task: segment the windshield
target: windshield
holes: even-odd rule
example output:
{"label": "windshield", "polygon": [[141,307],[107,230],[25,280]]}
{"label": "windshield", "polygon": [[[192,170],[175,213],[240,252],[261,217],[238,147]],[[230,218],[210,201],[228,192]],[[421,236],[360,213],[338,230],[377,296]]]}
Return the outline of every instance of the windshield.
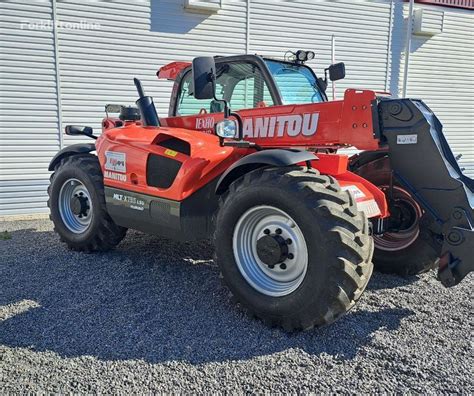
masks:
{"label": "windshield", "polygon": [[283,104],[295,104],[316,103],[324,101],[324,97],[319,88],[314,73],[307,67],[303,65],[285,63],[271,60],[265,60],[266,63],[275,81],[281,95]]}

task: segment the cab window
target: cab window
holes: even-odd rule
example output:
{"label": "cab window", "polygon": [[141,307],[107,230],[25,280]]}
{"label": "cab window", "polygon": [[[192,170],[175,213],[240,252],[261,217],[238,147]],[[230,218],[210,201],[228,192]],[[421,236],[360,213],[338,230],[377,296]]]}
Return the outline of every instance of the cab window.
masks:
{"label": "cab window", "polygon": [[283,104],[295,104],[318,103],[324,101],[324,95],[320,90],[317,83],[316,77],[312,71],[307,66],[271,60],[266,60],[267,65],[271,73],[280,92]]}
{"label": "cab window", "polygon": [[[233,63],[217,64],[216,83],[216,97],[220,99],[224,99],[228,101],[232,110],[237,111],[243,109],[255,108],[259,106],[270,106],[274,104],[271,95],[260,70],[253,63],[239,62],[231,62]],[[190,70],[184,77],[181,84],[181,88],[178,97],[178,102],[175,115],[182,116],[197,114],[203,109],[208,113],[223,112],[223,103],[213,100],[199,100],[195,99],[193,93],[192,74]]]}

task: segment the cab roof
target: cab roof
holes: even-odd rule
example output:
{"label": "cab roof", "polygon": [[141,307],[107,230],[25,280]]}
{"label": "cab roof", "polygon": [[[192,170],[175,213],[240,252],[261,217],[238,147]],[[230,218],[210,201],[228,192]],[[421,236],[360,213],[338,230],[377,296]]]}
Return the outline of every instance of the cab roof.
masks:
{"label": "cab roof", "polygon": [[[186,62],[179,61],[175,62],[172,62],[162,67],[158,70],[156,74],[159,79],[165,79],[175,81],[179,74],[186,68],[191,66],[193,64],[190,62]],[[258,60],[262,61],[263,58],[261,56],[257,55],[243,54],[245,55],[219,56],[214,56],[216,62],[223,61],[251,60],[255,61]]]}
{"label": "cab roof", "polygon": [[178,75],[179,75],[182,70],[190,66],[191,66],[191,62],[172,62],[162,67],[158,70],[156,74],[159,79],[165,79],[174,81]]}

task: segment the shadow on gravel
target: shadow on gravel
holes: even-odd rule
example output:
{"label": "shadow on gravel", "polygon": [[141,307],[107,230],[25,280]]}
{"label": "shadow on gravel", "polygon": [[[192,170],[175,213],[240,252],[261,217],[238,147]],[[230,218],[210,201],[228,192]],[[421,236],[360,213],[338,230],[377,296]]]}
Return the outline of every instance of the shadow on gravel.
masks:
{"label": "shadow on gravel", "polygon": [[367,290],[381,290],[392,289],[404,286],[409,286],[419,281],[420,280],[419,276],[401,276],[389,274],[374,274],[373,278],[372,278],[367,287]]}
{"label": "shadow on gravel", "polygon": [[[115,251],[102,254],[85,254],[68,251],[52,232],[37,232],[31,230],[11,232],[12,240],[0,241],[0,305],[17,304],[24,299],[40,306],[23,312],[6,314],[7,319],[0,323],[0,343],[13,347],[29,347],[36,351],[51,351],[67,357],[94,356],[103,360],[141,359],[151,363],[182,360],[195,364],[228,360],[242,360],[283,351],[291,348],[300,349],[311,355],[326,353],[342,359],[353,359],[361,348],[370,343],[374,332],[381,329],[396,330],[402,320],[414,312],[406,309],[381,308],[373,303],[373,310],[356,309],[329,327],[302,333],[287,334],[280,330],[267,328],[257,320],[248,318],[230,304],[226,289],[220,285],[217,268],[212,261],[212,246],[207,243],[177,243],[132,231]],[[381,282],[377,274],[375,284]]]}

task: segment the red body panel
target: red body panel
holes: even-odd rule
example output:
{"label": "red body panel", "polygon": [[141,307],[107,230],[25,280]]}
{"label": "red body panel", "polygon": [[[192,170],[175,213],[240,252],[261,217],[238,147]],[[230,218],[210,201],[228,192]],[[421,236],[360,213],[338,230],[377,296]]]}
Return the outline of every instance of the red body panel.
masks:
{"label": "red body panel", "polygon": [[315,167],[323,174],[327,174],[329,175],[336,176],[347,172],[348,162],[349,164],[349,159],[347,155],[343,155],[339,154],[337,155],[333,154],[329,154],[317,153],[318,159],[313,165]]}
{"label": "red body panel", "polygon": [[[121,177],[112,178],[109,176],[118,176],[105,170],[104,175],[104,185],[178,201],[183,200],[220,175],[234,162],[248,153],[248,150],[219,146],[219,139],[215,136],[201,132],[176,128],[156,127],[143,127],[132,124],[123,127],[111,129],[98,138],[96,144],[99,160],[103,169],[105,169],[105,152],[110,151],[124,153],[126,157],[126,170],[123,174],[126,180],[120,180]],[[182,166],[172,186],[167,189],[163,189],[147,185],[146,175],[147,160],[150,153],[171,157],[176,160],[182,162]],[[190,143],[191,147],[191,157],[155,144],[170,137],[175,137]]]}
{"label": "red body panel", "polygon": [[175,80],[178,74],[184,69],[190,66],[192,64],[189,62],[172,62],[160,68],[156,74],[159,79],[162,79]]}
{"label": "red body panel", "polygon": [[380,212],[380,217],[387,217],[389,214],[388,207],[384,193],[377,187],[362,177],[347,170],[348,164],[348,155],[332,154],[325,154],[317,153],[318,159],[317,161],[312,161],[312,166],[317,169],[323,174],[330,175],[336,178],[341,186],[341,187],[354,186],[358,188],[363,194],[355,194],[356,201],[359,203],[374,200],[376,203]]}
{"label": "red body panel", "polygon": [[[224,118],[222,113],[209,114],[203,110],[199,115],[161,118],[161,127],[142,127],[139,123],[127,122],[124,126],[115,128],[115,119],[104,120],[103,125],[104,132],[97,142],[97,151],[103,170],[106,162],[105,152],[110,151],[124,153],[126,157],[126,172],[117,176],[106,170],[104,174],[104,184],[108,186],[178,201],[183,200],[222,174],[228,167],[241,158],[255,150],[220,146],[218,137],[214,135],[214,123]],[[371,91],[346,90],[343,100],[312,104],[273,106],[239,111],[244,121],[244,135],[246,140],[253,141],[262,147],[279,147],[334,148],[352,145],[361,150],[374,150],[379,148],[378,140],[373,136],[372,111],[372,102],[375,98],[375,93]],[[355,192],[357,203],[369,203],[375,207],[373,216],[387,217],[388,213],[386,200],[382,191],[368,181],[348,171],[348,157],[344,155],[318,153],[318,160],[312,162],[312,166],[322,173],[335,177],[343,189],[349,189]],[[166,189],[148,186],[146,178],[147,159],[149,154],[168,156],[183,163],[172,185]],[[172,137],[177,138],[189,143],[192,151],[190,156],[159,146],[157,143]],[[166,72],[169,78],[185,66],[177,65],[176,70],[171,67]]]}
{"label": "red body panel", "polygon": [[[370,201],[374,200],[377,205],[379,212],[380,212],[378,216],[384,218],[389,216],[388,206],[385,195],[379,188],[364,178],[349,171],[347,171],[343,174],[340,174],[335,177],[338,181],[341,187],[348,186],[355,186],[359,188],[365,196],[361,197],[356,196],[356,200],[359,207]],[[374,211],[372,216],[377,216]]]}
{"label": "red body panel", "polygon": [[[374,150],[379,148],[379,141],[373,136],[372,101],[376,99],[374,91],[359,91],[351,89],[345,91],[344,100],[310,104],[274,106],[242,110],[238,112],[244,118],[244,136],[246,140],[252,141],[263,147],[332,147],[353,146],[361,150]],[[197,115],[161,118],[162,125],[181,128],[201,130],[213,134],[214,123],[223,119],[223,113],[208,113],[203,111]]]}

